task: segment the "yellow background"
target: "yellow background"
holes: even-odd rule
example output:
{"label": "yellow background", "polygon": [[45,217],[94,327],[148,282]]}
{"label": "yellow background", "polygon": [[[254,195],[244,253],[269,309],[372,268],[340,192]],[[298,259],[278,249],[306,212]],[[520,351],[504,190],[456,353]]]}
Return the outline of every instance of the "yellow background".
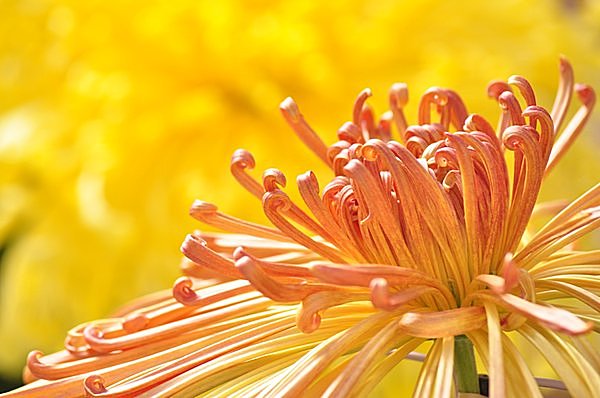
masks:
{"label": "yellow background", "polygon": [[[0,307],[0,372],[5,378],[18,377],[28,351],[35,348],[48,352],[60,348],[67,329],[88,319],[106,316],[122,302],[144,293],[169,287],[178,273],[179,245],[186,233],[199,226],[187,217],[187,208],[195,197],[214,202],[230,214],[262,221],[258,201],[238,187],[228,173],[230,153],[241,146],[256,154],[258,169],[279,166],[293,183],[296,174],[313,168],[324,182],[329,175],[314,156],[305,149],[279,116],[278,103],[288,95],[293,96],[314,128],[331,144],[338,126],[350,118],[354,97],[365,86],[373,89],[375,96],[370,102],[380,114],[386,108],[388,87],[398,80],[410,84],[409,122],[414,122],[419,95],[433,84],[455,89],[463,96],[470,112],[479,112],[496,121],[497,104],[486,97],[486,83],[518,73],[532,81],[540,103],[550,109],[557,84],[558,54],[565,54],[574,64],[577,80],[600,88],[600,8],[595,1],[508,0],[501,2],[460,1],[329,1],[325,2],[271,1],[102,1],[0,0]],[[543,198],[573,197],[598,181],[599,122],[596,116],[572,152],[551,176],[543,192]]]}

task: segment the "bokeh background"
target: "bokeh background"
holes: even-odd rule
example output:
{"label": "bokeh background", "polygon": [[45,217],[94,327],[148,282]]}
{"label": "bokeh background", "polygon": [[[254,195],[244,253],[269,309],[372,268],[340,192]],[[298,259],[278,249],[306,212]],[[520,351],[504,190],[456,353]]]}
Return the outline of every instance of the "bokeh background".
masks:
{"label": "bokeh background", "polygon": [[[540,103],[551,107],[558,81],[558,56],[563,53],[573,62],[577,80],[600,88],[600,2],[571,0],[439,1],[213,1],[0,0],[0,391],[18,383],[27,352],[35,348],[48,352],[60,348],[67,329],[91,318],[104,317],[127,300],[155,290],[169,288],[178,273],[179,245],[186,233],[198,227],[186,213],[195,197],[217,203],[223,211],[254,220],[263,220],[258,203],[229,177],[229,156],[239,146],[254,152],[259,169],[277,166],[293,181],[296,174],[312,169],[322,176],[330,176],[316,158],[305,149],[279,116],[278,103],[288,95],[293,96],[314,128],[330,143],[338,126],[350,118],[354,97],[363,87],[371,87],[376,95],[370,102],[380,113],[386,109],[388,86],[397,81],[407,82],[412,96],[407,112],[413,122],[419,95],[432,84],[459,90],[470,110],[497,120],[498,106],[486,96],[486,83],[518,73],[532,81]],[[572,198],[597,182],[599,172],[600,124],[597,115],[571,152],[549,178],[542,193],[543,199]]]}

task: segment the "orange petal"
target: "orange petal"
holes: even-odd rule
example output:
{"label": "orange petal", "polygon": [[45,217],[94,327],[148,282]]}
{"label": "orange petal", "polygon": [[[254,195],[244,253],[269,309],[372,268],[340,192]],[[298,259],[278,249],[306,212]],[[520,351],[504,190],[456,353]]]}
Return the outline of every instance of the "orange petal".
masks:
{"label": "orange petal", "polygon": [[410,312],[403,315],[399,322],[401,332],[405,333],[412,336],[424,338],[437,338],[460,335],[484,327],[486,323],[485,311],[483,307],[465,307],[451,310],[424,313]]}

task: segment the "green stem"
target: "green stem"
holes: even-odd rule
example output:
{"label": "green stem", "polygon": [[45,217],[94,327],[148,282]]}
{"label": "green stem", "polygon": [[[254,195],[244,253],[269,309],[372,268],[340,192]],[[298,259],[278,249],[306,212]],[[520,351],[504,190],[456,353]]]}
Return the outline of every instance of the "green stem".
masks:
{"label": "green stem", "polygon": [[454,349],[454,369],[457,386],[459,392],[479,394],[479,380],[475,360],[473,344],[465,335],[455,336]]}

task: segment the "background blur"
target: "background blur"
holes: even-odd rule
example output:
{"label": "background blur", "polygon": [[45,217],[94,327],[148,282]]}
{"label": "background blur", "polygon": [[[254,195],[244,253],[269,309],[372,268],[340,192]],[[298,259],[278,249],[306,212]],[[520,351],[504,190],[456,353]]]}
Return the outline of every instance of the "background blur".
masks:
{"label": "background blur", "polygon": [[[67,329],[88,319],[108,316],[118,305],[141,294],[170,287],[178,273],[179,245],[186,233],[198,227],[186,213],[195,197],[217,203],[226,212],[259,221],[261,206],[229,177],[229,158],[234,149],[244,147],[255,154],[258,170],[278,166],[292,182],[297,174],[313,168],[324,182],[329,175],[287,127],[277,111],[280,101],[291,94],[315,129],[332,143],[338,126],[350,118],[354,97],[364,87],[372,88],[375,95],[370,102],[379,113],[387,109],[387,89],[396,81],[408,82],[410,91],[409,121],[415,121],[417,98],[431,85],[455,88],[463,97],[469,109],[497,120],[498,106],[486,97],[486,83],[518,73],[531,80],[541,104],[551,107],[557,85],[559,53],[567,56],[574,64],[577,80],[600,88],[600,2],[546,0],[464,1],[328,1],[318,5],[299,1],[106,1],[0,0],[0,385],[0,390],[18,382],[27,352],[35,348],[48,352],[60,349]],[[598,181],[599,119],[597,115],[574,149],[548,180],[542,195],[546,199],[575,196]]]}

